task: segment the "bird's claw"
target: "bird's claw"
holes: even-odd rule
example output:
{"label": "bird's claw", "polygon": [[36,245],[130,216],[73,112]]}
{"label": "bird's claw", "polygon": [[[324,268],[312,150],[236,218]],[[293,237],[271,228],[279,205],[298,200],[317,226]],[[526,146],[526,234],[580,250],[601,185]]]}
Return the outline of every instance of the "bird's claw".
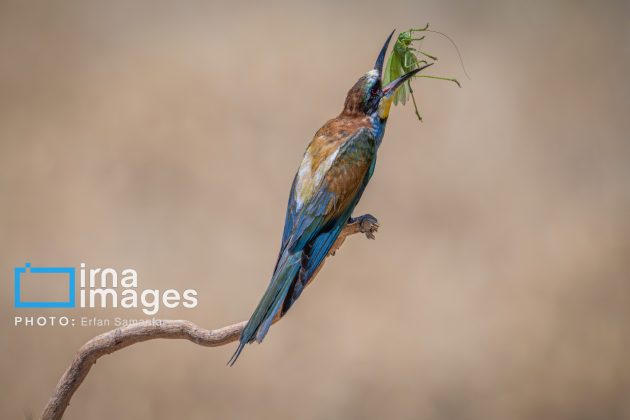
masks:
{"label": "bird's claw", "polygon": [[364,234],[365,234],[368,239],[376,239],[374,234],[378,231],[379,225],[378,221],[373,215],[367,214],[354,219],[354,222],[358,223],[359,231]]}

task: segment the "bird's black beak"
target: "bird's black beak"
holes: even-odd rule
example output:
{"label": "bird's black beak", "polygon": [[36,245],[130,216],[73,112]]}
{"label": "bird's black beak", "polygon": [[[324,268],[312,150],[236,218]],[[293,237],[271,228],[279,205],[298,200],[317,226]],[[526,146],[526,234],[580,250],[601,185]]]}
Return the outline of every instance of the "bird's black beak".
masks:
{"label": "bird's black beak", "polygon": [[426,68],[432,65],[434,63],[429,63],[417,69],[415,69],[401,76],[387,85],[382,90],[378,108],[378,114],[382,121],[387,120],[389,113],[390,109],[393,99],[396,90],[406,82],[417,73]]}
{"label": "bird's black beak", "polygon": [[429,63],[417,69],[415,69],[401,76],[395,80],[391,82],[386,86],[382,88],[383,97],[389,98],[393,95],[400,86],[412,77],[417,73],[425,69],[434,63]]}
{"label": "bird's black beak", "polygon": [[385,42],[381,50],[375,63],[374,69],[378,71],[380,77],[382,78],[383,70],[383,66],[389,43],[395,31],[396,30],[393,30],[388,37]]}

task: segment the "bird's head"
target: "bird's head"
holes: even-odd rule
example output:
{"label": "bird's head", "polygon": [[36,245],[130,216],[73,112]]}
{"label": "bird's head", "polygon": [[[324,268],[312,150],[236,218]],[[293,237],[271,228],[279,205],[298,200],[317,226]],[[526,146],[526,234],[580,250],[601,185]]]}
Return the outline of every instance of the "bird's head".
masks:
{"label": "bird's head", "polygon": [[363,75],[350,90],[347,95],[342,114],[349,115],[365,115],[372,116],[376,114],[382,120],[387,120],[393,97],[397,89],[417,73],[430,65],[426,65],[408,72],[383,87],[382,85],[383,67],[388,46],[394,32],[393,30],[386,40],[377,58],[374,68]]}

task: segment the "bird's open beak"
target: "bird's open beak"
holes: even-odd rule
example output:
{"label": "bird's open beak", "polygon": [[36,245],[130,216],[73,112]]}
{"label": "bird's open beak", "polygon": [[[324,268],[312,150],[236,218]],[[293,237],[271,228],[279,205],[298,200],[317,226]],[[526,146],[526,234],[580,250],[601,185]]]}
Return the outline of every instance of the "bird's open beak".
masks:
{"label": "bird's open beak", "polygon": [[391,82],[386,86],[382,90],[382,95],[380,100],[378,109],[379,117],[383,120],[387,119],[393,98],[393,97],[396,92],[396,90],[417,73],[426,68],[432,65],[434,63],[429,63],[417,69],[415,69],[401,76],[395,80]]}
{"label": "bird's open beak", "polygon": [[388,47],[390,41],[395,31],[396,30],[393,30],[388,37],[385,42],[379,54],[375,63],[374,69],[378,71],[379,77],[382,77],[383,71],[383,66]]}
{"label": "bird's open beak", "polygon": [[402,84],[412,77],[417,73],[425,69],[434,63],[429,63],[417,69],[415,69],[401,76],[395,80],[391,82],[386,86],[382,88],[383,97],[391,97]]}

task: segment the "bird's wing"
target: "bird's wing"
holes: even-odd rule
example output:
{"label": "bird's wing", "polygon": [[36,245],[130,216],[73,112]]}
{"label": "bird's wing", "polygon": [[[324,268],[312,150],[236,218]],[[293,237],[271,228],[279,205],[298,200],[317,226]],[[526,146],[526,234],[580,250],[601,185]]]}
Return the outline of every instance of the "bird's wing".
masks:
{"label": "bird's wing", "polygon": [[[246,344],[254,340],[261,342],[279,311],[285,312],[300,294],[309,277],[324,259],[349,217],[364,189],[374,168],[376,146],[374,137],[368,129],[362,128],[350,135],[338,150],[328,154],[318,165],[311,165],[310,173],[304,168],[308,167],[303,162],[292,187],[282,247],[271,281],[261,300],[241,334],[239,345],[229,363],[233,364]],[[304,160],[312,159],[307,149]]]}
{"label": "bird's wing", "polygon": [[[316,236],[323,231],[329,230],[337,219],[355,206],[358,200],[357,193],[363,189],[367,174],[371,175],[370,167],[374,160],[375,154],[375,140],[370,130],[366,128],[361,128],[351,134],[347,135],[347,140],[337,149],[318,159],[320,163],[312,169],[301,173],[305,164],[301,166],[292,189],[292,197],[289,202],[293,208],[292,213],[285,226],[285,247],[289,246],[293,250],[300,250]],[[312,157],[305,156],[305,161],[312,160]]]}
{"label": "bird's wing", "polygon": [[328,254],[330,249],[342,230],[359,200],[374,170],[376,150],[374,138],[369,130],[362,129],[349,139],[340,150],[334,162],[327,171],[317,191],[309,202],[297,216],[295,225],[292,231],[291,240],[294,248],[302,252],[300,273],[289,291],[282,310],[286,312],[299,296],[313,274]]}
{"label": "bird's wing", "polygon": [[293,222],[296,216],[296,210],[295,189],[297,178],[297,174],[292,184],[287,205],[284,228],[281,243],[280,250],[274,272],[277,270],[280,259],[285,249],[293,227]]}

